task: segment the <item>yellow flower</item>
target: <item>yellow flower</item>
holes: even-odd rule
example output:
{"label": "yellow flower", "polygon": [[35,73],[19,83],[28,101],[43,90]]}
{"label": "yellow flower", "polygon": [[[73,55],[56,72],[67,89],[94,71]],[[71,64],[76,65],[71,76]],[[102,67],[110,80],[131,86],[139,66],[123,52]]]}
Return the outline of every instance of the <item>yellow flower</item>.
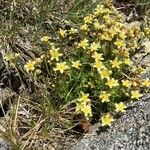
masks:
{"label": "yellow flower", "polygon": [[104,20],[109,20],[110,18],[109,14],[105,15],[103,17]]}
{"label": "yellow flower", "polygon": [[70,68],[66,65],[66,62],[61,62],[63,63],[56,63],[56,68],[54,68],[54,71],[60,71],[60,73],[62,73],[66,70]]}
{"label": "yellow flower", "polygon": [[122,85],[128,88],[130,88],[132,84],[132,82],[128,80],[122,80]]}
{"label": "yellow flower", "polygon": [[138,72],[136,73],[141,74],[146,73],[146,68],[144,68],[140,66],[135,67],[133,64],[132,69],[133,72]]}
{"label": "yellow flower", "polygon": [[120,22],[115,22],[115,24],[114,24],[118,29],[122,29],[125,28],[124,24]]}
{"label": "yellow flower", "polygon": [[112,94],[105,92],[107,91],[102,91],[100,94],[99,98],[102,100],[102,104],[104,102],[109,102],[110,101],[109,98],[111,95]]}
{"label": "yellow flower", "polygon": [[117,34],[117,33],[115,29],[110,29],[109,32],[112,38],[113,37]]}
{"label": "yellow flower", "polygon": [[127,37],[125,34],[125,32],[121,31],[123,32],[119,33],[119,38],[123,40]]}
{"label": "yellow flower", "polygon": [[133,28],[129,28],[127,31],[128,36],[133,38],[134,37],[134,33],[132,29]]}
{"label": "yellow flower", "polygon": [[[109,26],[112,26],[114,24],[114,20],[112,19],[110,20],[105,20],[105,24]],[[114,28],[115,28],[115,27],[114,26]]]}
{"label": "yellow flower", "polygon": [[103,68],[105,69],[99,70],[99,73],[102,79],[105,79],[103,78],[109,79],[111,74],[112,74],[112,71],[107,69],[108,68]]}
{"label": "yellow flower", "polygon": [[122,103],[124,102],[119,102],[121,103],[116,104],[118,103],[115,104],[116,110],[116,112],[125,112],[126,106]]}
{"label": "yellow flower", "polygon": [[[109,31],[113,30],[111,31],[115,34],[116,34],[120,32],[120,30],[116,25],[114,28]],[[114,20],[112,23],[114,23],[114,26],[115,24]]]}
{"label": "yellow flower", "polygon": [[95,69],[96,67],[98,71],[106,67],[104,65],[101,61],[96,61],[93,66]]}
{"label": "yellow flower", "polygon": [[88,24],[92,23],[93,19],[93,16],[91,15],[87,15],[89,16],[84,17],[84,23],[90,23]]}
{"label": "yellow flower", "polygon": [[97,5],[96,9],[94,10],[94,14],[95,16],[99,16],[101,13],[101,9],[100,11],[101,7],[100,9],[101,5]]}
{"label": "yellow flower", "polygon": [[61,56],[63,55],[59,52],[59,48],[55,48],[53,45],[51,51],[50,49],[51,60],[52,60],[56,59],[54,60],[58,61],[60,56]]}
{"label": "yellow flower", "polygon": [[100,48],[100,44],[98,43],[93,42],[90,46],[90,50],[93,51],[95,51],[99,49]]}
{"label": "yellow flower", "polygon": [[96,9],[94,11],[94,15],[97,16],[98,16],[105,13],[109,13],[109,9],[107,9],[103,6],[105,5],[97,5]]}
{"label": "yellow flower", "polygon": [[65,38],[66,34],[66,30],[60,29],[59,31],[59,35],[60,34],[62,38]]}
{"label": "yellow flower", "polygon": [[94,25],[94,29],[97,30],[101,29],[102,28],[102,24],[101,26],[100,23],[97,21],[99,20],[95,20],[93,24]]}
{"label": "yellow flower", "polygon": [[6,54],[4,58],[6,61],[13,61],[15,58],[15,54],[11,52],[10,52]]}
{"label": "yellow flower", "polygon": [[132,59],[127,58],[125,60],[124,58],[124,63],[129,66],[130,66],[134,63],[130,60]]}
{"label": "yellow flower", "polygon": [[110,61],[112,65],[112,68],[116,68],[114,67],[118,68],[121,66],[119,65],[123,62],[119,61],[116,57],[116,59],[112,61],[113,60]]}
{"label": "yellow flower", "polygon": [[87,24],[82,25],[80,28],[82,31],[88,31],[89,30]]}
{"label": "yellow flower", "polygon": [[80,69],[81,64],[79,60],[77,61],[72,61],[72,67],[77,68],[75,69]]}
{"label": "yellow flower", "polygon": [[111,125],[114,120],[110,114],[109,113],[104,116],[102,116],[102,126],[111,126]]}
{"label": "yellow flower", "polygon": [[71,28],[70,30],[70,34],[74,34],[78,33],[78,29]]}
{"label": "yellow flower", "polygon": [[[119,14],[115,17],[119,20],[125,19],[124,18],[123,14]],[[115,9],[115,8],[114,7],[114,9]]]}
{"label": "yellow flower", "polygon": [[91,117],[92,116],[92,112],[91,105],[89,104],[81,103],[77,103],[76,106],[76,112],[78,113],[82,112],[83,113],[85,117]]}
{"label": "yellow flower", "polygon": [[101,37],[99,37],[103,40],[110,41],[112,41],[113,36],[111,34],[104,32],[106,33],[101,34]]}
{"label": "yellow flower", "polygon": [[84,106],[85,108],[86,103],[78,103],[77,101],[76,106],[76,112],[81,112],[83,108]]}
{"label": "yellow flower", "polygon": [[150,81],[147,77],[144,81],[143,79],[142,85],[146,87],[150,87]]}
{"label": "yellow flower", "polygon": [[78,46],[80,49],[80,47],[84,49],[86,49],[87,48],[89,44],[88,45],[88,40],[86,39],[82,40],[81,40],[79,44],[78,42]]}
{"label": "yellow flower", "polygon": [[86,105],[83,107],[82,107],[81,111],[82,111],[85,117],[91,117],[92,116],[92,112],[91,107],[88,103],[88,105]]}
{"label": "yellow flower", "polygon": [[141,93],[137,90],[133,91],[131,91],[131,99],[139,99],[142,95],[143,94],[139,94]]}
{"label": "yellow flower", "polygon": [[25,71],[27,72],[35,70],[35,61],[33,61],[29,60],[24,66]]}
{"label": "yellow flower", "polygon": [[146,36],[150,35],[150,27],[145,27],[144,30],[145,35],[148,35]]}
{"label": "yellow flower", "polygon": [[90,100],[88,97],[89,97],[89,94],[82,93],[82,95],[79,99],[78,97],[78,101],[86,104],[86,103],[91,101]]}
{"label": "yellow flower", "polygon": [[112,5],[112,0],[104,0],[104,4],[110,5],[111,3]]}
{"label": "yellow flower", "polygon": [[95,59],[95,62],[105,59],[103,58],[101,53],[93,52],[95,53],[91,56]]}
{"label": "yellow flower", "polygon": [[52,39],[48,36],[44,36],[41,38],[41,42],[48,42],[48,40]]}
{"label": "yellow flower", "polygon": [[106,85],[107,85],[111,88],[114,87],[119,86],[118,80],[116,80],[113,78],[109,79],[108,78]]}
{"label": "yellow flower", "polygon": [[119,48],[125,46],[125,41],[123,40],[119,40],[119,39],[113,43]]}

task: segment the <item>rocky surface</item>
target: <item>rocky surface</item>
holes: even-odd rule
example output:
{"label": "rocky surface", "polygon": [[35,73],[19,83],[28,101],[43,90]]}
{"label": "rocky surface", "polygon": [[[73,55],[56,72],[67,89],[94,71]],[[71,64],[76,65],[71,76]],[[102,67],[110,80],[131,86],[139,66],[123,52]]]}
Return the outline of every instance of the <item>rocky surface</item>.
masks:
{"label": "rocky surface", "polygon": [[144,39],[142,43],[143,48],[141,48],[139,52],[132,57],[134,58],[132,58],[134,62],[136,62],[137,65],[144,66],[149,66],[150,68],[150,40],[148,39]]}
{"label": "rocky surface", "polygon": [[150,150],[150,94],[147,94],[139,101],[129,104],[129,109],[126,114],[122,115],[109,129],[105,130],[100,128],[100,124],[95,124],[97,125],[93,126],[90,133],[86,135],[71,148],[70,150]]}
{"label": "rocky surface", "polygon": [[145,39],[142,43],[143,49],[140,50],[140,52],[133,56],[135,57],[132,58],[134,62],[137,66],[144,66],[142,67],[147,68],[145,72],[141,74],[141,78],[149,78],[150,80],[150,41],[149,39]]}
{"label": "rocky surface", "polygon": [[11,150],[11,147],[9,145],[4,139],[0,138],[0,150]]}

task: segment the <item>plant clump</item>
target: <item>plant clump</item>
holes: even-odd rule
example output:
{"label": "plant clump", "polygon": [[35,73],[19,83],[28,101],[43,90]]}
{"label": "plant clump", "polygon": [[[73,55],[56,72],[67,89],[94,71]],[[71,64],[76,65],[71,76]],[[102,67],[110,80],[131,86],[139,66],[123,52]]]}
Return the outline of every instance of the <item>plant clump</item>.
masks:
{"label": "plant clump", "polygon": [[37,81],[49,81],[49,101],[60,101],[60,104],[73,103],[74,110],[73,115],[80,114],[87,120],[91,119],[94,114],[99,114],[102,122],[102,126],[110,126],[114,120],[115,114],[125,112],[127,107],[126,104],[139,99],[150,85],[150,79],[140,79],[140,75],[148,68],[143,68],[139,69],[139,67],[135,65],[131,58],[141,46],[139,41],[144,38],[150,36],[150,30],[147,26],[144,31],[140,27],[134,26],[128,28],[125,23],[125,17],[122,13],[118,12],[112,4],[110,0],[105,0],[102,5],[97,5],[93,12],[85,16],[81,24],[76,26],[71,26],[67,29],[61,28],[57,31],[55,35],[44,35],[41,39],[41,45],[43,49],[42,55],[32,60],[28,60],[24,66],[24,71],[26,72],[26,76],[31,75],[36,78]]}

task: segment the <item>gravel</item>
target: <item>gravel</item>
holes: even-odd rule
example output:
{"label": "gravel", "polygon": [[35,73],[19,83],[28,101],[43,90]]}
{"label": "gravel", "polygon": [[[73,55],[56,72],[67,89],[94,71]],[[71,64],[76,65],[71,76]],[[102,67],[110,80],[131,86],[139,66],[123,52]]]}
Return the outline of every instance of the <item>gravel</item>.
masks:
{"label": "gravel", "polygon": [[10,146],[4,139],[0,138],[0,150],[12,150]]}

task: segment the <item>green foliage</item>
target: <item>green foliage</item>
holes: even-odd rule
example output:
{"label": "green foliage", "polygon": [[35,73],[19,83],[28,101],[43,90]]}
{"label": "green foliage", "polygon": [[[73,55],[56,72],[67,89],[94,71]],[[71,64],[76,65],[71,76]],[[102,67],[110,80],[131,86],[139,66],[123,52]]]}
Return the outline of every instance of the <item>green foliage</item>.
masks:
{"label": "green foliage", "polygon": [[[60,28],[58,32],[55,32],[55,36],[52,35],[41,37],[41,46],[45,48],[45,52],[39,57],[33,60],[29,60],[24,67],[26,72],[42,80],[45,80],[45,75],[50,81],[49,87],[50,97],[49,96],[50,101],[61,101],[62,104],[76,100],[76,113],[83,113],[86,119],[92,116],[92,111],[91,106],[95,105],[93,99],[98,104],[106,102],[105,107],[107,106],[106,110],[114,111],[116,106],[121,105],[123,108],[119,111],[124,111],[125,105],[121,102],[124,96],[123,102],[131,100],[138,99],[142,96],[140,86],[144,87],[149,85],[149,83],[145,84],[149,80],[143,81],[137,77],[143,72],[143,68],[140,72],[138,67],[134,66],[131,57],[141,45],[138,41],[148,35],[143,33],[140,28],[135,26],[128,28],[124,23],[124,16],[117,11],[109,1],[105,1],[103,5],[98,5],[95,10],[84,18],[82,23],[73,28],[69,22],[64,21],[64,23],[68,24],[68,28]],[[46,65],[46,70],[42,71]],[[39,74],[36,74],[38,70]]]}
{"label": "green foliage", "polygon": [[[139,99],[150,85],[149,79],[144,80],[139,78],[147,69],[135,65],[131,58],[141,47],[141,40],[150,36],[150,30],[148,25],[142,29],[136,26],[129,27],[125,21],[125,17],[122,13],[118,12],[112,4],[110,0],[105,0],[100,6],[98,1],[84,0],[61,1],[57,0],[39,1],[17,0],[9,2],[3,2],[4,6],[4,10],[1,16],[3,20],[1,33],[3,42],[2,46],[9,52],[5,54],[4,60],[8,62],[8,66],[12,69],[21,72],[22,78],[28,82],[30,88],[30,82],[37,90],[33,90],[32,101],[25,103],[25,108],[27,107],[31,113],[28,118],[18,119],[21,123],[25,121],[30,130],[23,136],[27,139],[40,130],[40,135],[54,139],[49,136],[51,132],[57,133],[52,130],[55,128],[71,129],[74,124],[74,117],[80,117],[84,120],[89,120],[95,115],[101,118],[102,126],[110,126],[114,120],[114,116],[118,113],[122,113],[126,111],[126,103]],[[25,54],[24,50],[17,49],[16,44],[19,41],[28,41],[32,46],[32,50],[35,55]],[[17,113],[11,114],[13,124],[17,125]],[[13,142],[22,146],[22,140]],[[23,147],[27,147],[28,139]],[[20,133],[18,132],[16,139],[18,139]],[[16,133],[10,133],[15,136]],[[35,126],[36,130],[32,130]],[[18,108],[21,108],[18,103]]]}

